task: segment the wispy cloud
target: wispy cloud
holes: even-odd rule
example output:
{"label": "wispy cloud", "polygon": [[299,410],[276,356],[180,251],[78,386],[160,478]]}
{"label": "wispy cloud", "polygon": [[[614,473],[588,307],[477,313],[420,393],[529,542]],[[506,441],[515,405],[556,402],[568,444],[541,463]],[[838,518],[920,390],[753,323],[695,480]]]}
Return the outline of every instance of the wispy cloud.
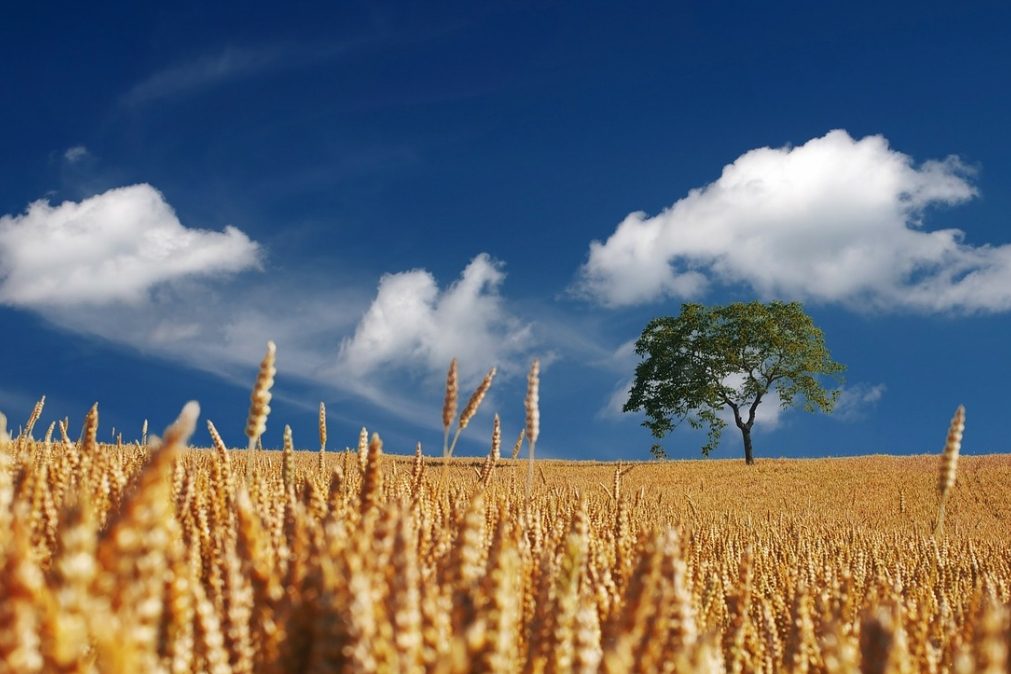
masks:
{"label": "wispy cloud", "polygon": [[[597,412],[597,418],[614,421],[626,417],[623,408],[629,397],[634,381],[634,377],[628,376],[617,383],[604,404]],[[640,358],[635,352],[636,339],[632,339],[623,343],[606,359],[597,362],[597,366],[603,369],[616,372],[629,373],[634,372]]]}
{"label": "wispy cloud", "polygon": [[885,138],[875,135],[856,140],[843,131],[834,131],[799,146],[750,150],[725,168],[717,181],[695,190],[652,218],[641,212],[629,215],[605,242],[592,241],[576,289],[608,307],[648,303],[666,297],[699,297],[713,284],[746,284],[763,298],[787,298],[839,304],[857,310],[886,310],[994,312],[1011,310],[1011,245],[968,245],[958,229],[926,231],[922,224],[929,207],[961,204],[976,196],[971,170],[955,157],[915,164],[910,157],[891,148]]}
{"label": "wispy cloud", "polygon": [[177,62],[153,73],[135,84],[120,97],[121,103],[129,107],[141,106],[157,101],[195,94],[225,83],[272,73],[305,67],[337,58],[361,48],[377,43],[382,38],[370,36],[323,43],[316,42],[298,43],[281,41],[253,47],[243,46],[228,46]]}
{"label": "wispy cloud", "polygon": [[628,399],[634,382],[634,378],[629,378],[619,382],[614,388],[604,404],[597,412],[597,418],[607,420],[618,420],[626,417],[623,408]]}
{"label": "wispy cloud", "polygon": [[873,385],[862,383],[844,387],[831,416],[846,421],[855,421],[864,419],[883,397],[887,388],[884,383]]}
{"label": "wispy cloud", "polygon": [[130,107],[203,90],[226,81],[253,75],[278,66],[285,51],[276,45],[254,49],[234,47],[228,47],[216,53],[202,55],[191,60],[181,62],[154,73],[134,86],[123,95],[122,102]]}
{"label": "wispy cloud", "polygon": [[90,153],[85,145],[77,145],[69,148],[63,153],[64,160],[71,165],[79,162],[88,157]]}

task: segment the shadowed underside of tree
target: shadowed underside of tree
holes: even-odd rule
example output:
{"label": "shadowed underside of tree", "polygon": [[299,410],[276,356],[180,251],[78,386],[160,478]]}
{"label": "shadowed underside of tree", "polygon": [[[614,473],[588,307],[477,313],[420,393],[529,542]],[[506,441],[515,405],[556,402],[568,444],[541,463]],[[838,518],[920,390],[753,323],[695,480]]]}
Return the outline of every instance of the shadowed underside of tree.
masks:
{"label": "shadowed underside of tree", "polygon": [[655,318],[646,326],[636,344],[636,352],[643,359],[636,369],[634,382],[623,412],[645,412],[644,424],[656,438],[662,438],[686,420],[693,429],[707,428],[707,440],[701,449],[704,456],[717,446],[727,423],[719,414],[728,410],[742,435],[746,463],[754,463],[751,434],[759,405],[774,391],[784,409],[796,406],[808,411],[831,412],[841,391],[824,387],[819,378],[828,377],[839,385],[844,367],[830,358],[822,333],[798,302],[751,302],[709,307],[692,303],[683,305],[680,315]]}

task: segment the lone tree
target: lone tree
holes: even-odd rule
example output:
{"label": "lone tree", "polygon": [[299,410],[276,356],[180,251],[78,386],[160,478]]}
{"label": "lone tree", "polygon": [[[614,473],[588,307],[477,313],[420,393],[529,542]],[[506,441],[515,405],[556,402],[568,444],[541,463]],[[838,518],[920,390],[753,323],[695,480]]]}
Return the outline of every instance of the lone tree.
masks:
{"label": "lone tree", "polygon": [[746,464],[753,464],[751,432],[759,405],[772,389],[777,393],[783,409],[798,405],[806,411],[832,411],[840,389],[826,390],[817,377],[828,376],[841,385],[843,366],[832,360],[825,346],[823,335],[798,302],[751,302],[709,307],[698,304],[683,304],[680,316],[653,318],[636,343],[636,353],[645,359],[636,368],[635,379],[623,412],[645,411],[644,425],[659,439],[687,420],[692,428],[708,427],[707,443],[700,449],[705,456],[717,446],[726,423],[718,413],[728,408],[742,434]]}

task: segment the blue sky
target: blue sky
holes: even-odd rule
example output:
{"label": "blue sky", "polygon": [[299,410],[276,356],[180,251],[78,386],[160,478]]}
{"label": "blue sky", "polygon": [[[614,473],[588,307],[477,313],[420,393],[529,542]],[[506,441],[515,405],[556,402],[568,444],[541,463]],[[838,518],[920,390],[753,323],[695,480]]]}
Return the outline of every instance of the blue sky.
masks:
{"label": "blue sky", "polygon": [[[68,415],[75,430],[91,402],[100,401],[103,432],[136,436],[144,417],[160,429],[193,397],[232,444],[241,445],[250,384],[267,339],[277,341],[279,377],[265,444],[278,444],[283,423],[292,424],[298,446],[315,446],[315,406],[326,400],[332,446],[353,445],[361,424],[382,433],[390,450],[408,452],[419,439],[433,453],[439,444],[442,389],[449,358],[458,355],[466,389],[494,364],[500,369],[491,395],[460,443],[463,454],[485,453],[494,411],[501,414],[507,439],[520,429],[525,370],[532,357],[543,358],[541,455],[580,458],[646,458],[652,440],[637,416],[615,413],[636,361],[629,347],[650,317],[678,312],[682,300],[802,299],[847,373],[842,406],[831,417],[762,406],[754,440],[757,457],[937,452],[956,404],[967,405],[966,452],[1009,451],[1002,426],[1011,361],[1004,356],[1011,333],[1011,126],[1011,44],[1005,39],[1011,11],[1000,3],[765,3],[408,3],[246,3],[241,11],[205,2],[171,7],[18,4],[0,16],[0,286],[0,406],[16,426],[47,393],[45,421]],[[702,435],[679,429],[662,443],[673,457],[697,457]],[[731,426],[715,456],[740,457],[740,439]]]}

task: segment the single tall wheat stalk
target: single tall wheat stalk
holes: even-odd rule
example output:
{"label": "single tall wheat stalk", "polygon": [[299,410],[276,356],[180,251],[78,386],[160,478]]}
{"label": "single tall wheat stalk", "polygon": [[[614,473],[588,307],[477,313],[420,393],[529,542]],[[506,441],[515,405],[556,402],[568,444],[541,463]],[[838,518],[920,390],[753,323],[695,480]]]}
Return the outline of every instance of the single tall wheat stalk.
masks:
{"label": "single tall wheat stalk", "polygon": [[36,403],[28,420],[25,428],[23,434],[29,441],[33,440],[32,435],[35,426],[41,416],[45,404],[46,398],[44,394]]}
{"label": "single tall wheat stalk", "polygon": [[446,386],[442,416],[444,431],[444,446],[443,450],[444,460],[449,457],[449,435],[451,426],[457,410],[458,398],[458,374],[457,359],[453,357],[447,375]]}
{"label": "single tall wheat stalk", "polygon": [[364,515],[377,506],[382,494],[383,477],[381,464],[382,458],[382,442],[378,433],[373,433],[367,449],[365,469],[363,473],[360,495],[360,512]]}
{"label": "single tall wheat stalk", "polygon": [[261,362],[251,395],[249,412],[245,432],[248,439],[247,449],[251,450],[255,448],[257,442],[266,430],[266,421],[270,411],[271,390],[276,372],[275,362],[276,358],[276,347],[273,341],[268,341],[265,355]]}
{"label": "single tall wheat stalk", "polygon": [[282,483],[286,493],[291,491],[294,486],[294,451],[293,446],[292,431],[290,425],[285,425],[283,435],[282,470]]}
{"label": "single tall wheat stalk", "polygon": [[266,429],[266,421],[270,411],[271,390],[276,372],[275,362],[276,358],[276,347],[274,341],[268,341],[266,353],[261,363],[251,395],[251,400],[245,432],[248,439],[247,452],[247,476],[251,475],[252,463],[252,452],[256,447]]}
{"label": "single tall wheat stalk", "polygon": [[532,363],[528,376],[528,384],[526,396],[524,403],[526,416],[525,430],[528,443],[528,461],[527,494],[528,498],[532,495],[534,478],[535,446],[539,432],[539,374],[540,366],[539,359],[535,359]]}
{"label": "single tall wheat stalk", "polygon": [[319,408],[319,429],[320,449],[318,465],[319,469],[322,471],[325,464],[325,452],[327,437],[326,414],[326,410],[324,402],[321,401]]}
{"label": "single tall wheat stalk", "polygon": [[367,429],[363,426],[360,431],[357,449],[358,463],[361,475],[364,475],[368,460],[368,450],[369,438]]}
{"label": "single tall wheat stalk", "polygon": [[934,535],[935,539],[942,533],[946,501],[956,481],[958,460],[965,422],[965,413],[964,406],[959,405],[951,421],[942,455],[938,479],[939,510]]}
{"label": "single tall wheat stalk", "polygon": [[482,467],[480,474],[480,484],[486,488],[490,482],[493,471],[497,464],[500,458],[501,448],[501,422],[498,414],[496,414],[493,421],[493,426],[491,448]]}

